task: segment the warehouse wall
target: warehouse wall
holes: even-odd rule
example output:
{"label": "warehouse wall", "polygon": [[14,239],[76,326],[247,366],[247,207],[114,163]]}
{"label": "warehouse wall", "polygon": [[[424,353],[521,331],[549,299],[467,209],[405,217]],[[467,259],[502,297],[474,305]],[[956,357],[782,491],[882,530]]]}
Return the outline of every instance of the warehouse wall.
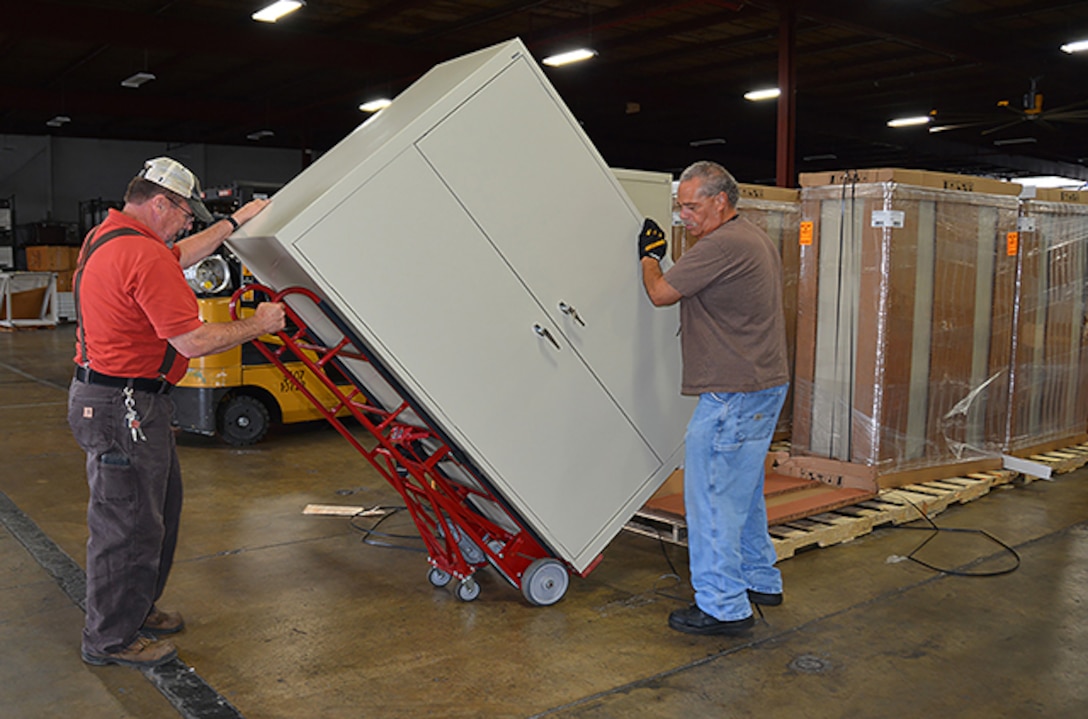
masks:
{"label": "warehouse wall", "polygon": [[193,170],[207,187],[242,181],[285,183],[302,170],[302,153],[298,150],[194,144],[172,146],[166,143],[104,140],[42,136],[5,135],[0,138],[0,197],[15,197],[16,223],[21,224],[44,222],[75,223],[79,218],[79,203],[91,199],[120,200],[129,181],[147,159],[162,155],[174,157]]}

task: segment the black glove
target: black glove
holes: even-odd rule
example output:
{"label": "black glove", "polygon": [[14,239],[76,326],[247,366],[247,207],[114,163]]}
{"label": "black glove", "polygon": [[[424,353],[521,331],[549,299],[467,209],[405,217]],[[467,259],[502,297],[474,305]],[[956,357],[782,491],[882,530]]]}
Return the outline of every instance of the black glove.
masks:
{"label": "black glove", "polygon": [[667,244],[664,231],[660,228],[654,220],[650,218],[646,218],[638,239],[639,243],[639,258],[650,257],[658,261],[662,259],[666,253]]}

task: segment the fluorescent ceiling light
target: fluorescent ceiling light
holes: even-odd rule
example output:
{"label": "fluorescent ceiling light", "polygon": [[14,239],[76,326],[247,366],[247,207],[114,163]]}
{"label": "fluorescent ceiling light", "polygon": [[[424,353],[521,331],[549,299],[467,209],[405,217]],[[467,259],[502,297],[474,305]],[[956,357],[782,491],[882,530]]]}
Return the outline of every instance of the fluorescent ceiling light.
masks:
{"label": "fluorescent ceiling light", "polygon": [[824,154],[820,154],[805,156],[802,159],[805,161],[832,160],[838,159],[836,154],[830,153],[826,153]]}
{"label": "fluorescent ceiling light", "polygon": [[297,10],[306,4],[303,0],[278,0],[264,8],[252,14],[252,19],[262,22],[273,23],[285,16]]}
{"label": "fluorescent ceiling light", "polygon": [[273,130],[267,129],[263,129],[254,132],[247,135],[247,139],[253,141],[258,141],[267,137],[271,137],[275,134]]}
{"label": "fluorescent ceiling light", "polygon": [[710,138],[708,139],[689,141],[689,147],[699,147],[711,145],[727,144],[725,138]]}
{"label": "fluorescent ceiling light", "polygon": [[781,93],[779,88],[768,88],[764,89],[750,91],[744,94],[744,99],[751,101],[757,101],[773,99],[779,97]]}
{"label": "fluorescent ceiling light", "polygon": [[1080,52],[1088,50],[1088,39],[1065,44],[1060,47],[1061,51],[1071,54],[1076,52]]}
{"label": "fluorescent ceiling light", "polygon": [[1033,177],[1024,177],[1014,178],[1016,182],[1022,185],[1027,185],[1044,188],[1078,188],[1084,184],[1082,180],[1058,176],[1035,176]]}
{"label": "fluorescent ceiling light", "polygon": [[556,67],[568,64],[587,60],[596,56],[596,51],[584,48],[573,50],[549,56],[543,59],[542,63],[551,67]]}
{"label": "fluorescent ceiling light", "polygon": [[385,108],[392,104],[392,100],[385,98],[380,98],[363,103],[359,107],[360,110],[365,112],[372,113],[376,112]]}
{"label": "fluorescent ceiling light", "polygon": [[46,122],[46,125],[52,127],[60,127],[67,123],[71,122],[71,117],[64,115],[58,115]]}
{"label": "fluorescent ceiling light", "polygon": [[928,124],[931,120],[931,118],[928,114],[923,116],[907,117],[892,119],[887,122],[887,126],[895,128]]}
{"label": "fluorescent ceiling light", "polygon": [[149,72],[138,72],[121,81],[122,86],[130,88],[138,88],[145,83],[156,79],[155,75]]}

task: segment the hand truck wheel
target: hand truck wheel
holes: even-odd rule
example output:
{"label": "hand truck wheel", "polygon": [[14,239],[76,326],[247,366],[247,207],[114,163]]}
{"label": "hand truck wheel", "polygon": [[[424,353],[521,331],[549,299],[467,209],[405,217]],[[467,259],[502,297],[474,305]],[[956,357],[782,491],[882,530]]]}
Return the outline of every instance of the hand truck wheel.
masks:
{"label": "hand truck wheel", "polygon": [[480,585],[472,578],[470,577],[463,580],[456,588],[456,595],[459,600],[466,602],[471,602],[479,596],[481,589]]}
{"label": "hand truck wheel", "polygon": [[565,566],[557,560],[552,558],[539,558],[531,563],[522,576],[521,589],[524,597],[532,604],[538,606],[548,606],[557,602],[564,596],[569,584],[569,575]]}
{"label": "hand truck wheel", "polygon": [[427,577],[429,582],[435,587],[439,588],[444,587],[453,579],[451,574],[442,570],[437,567],[431,567],[428,572]]}

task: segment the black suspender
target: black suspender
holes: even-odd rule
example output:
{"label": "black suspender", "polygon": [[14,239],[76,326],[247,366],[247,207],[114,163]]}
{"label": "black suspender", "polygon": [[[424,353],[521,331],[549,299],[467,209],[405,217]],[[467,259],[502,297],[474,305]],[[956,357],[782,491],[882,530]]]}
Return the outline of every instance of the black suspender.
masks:
{"label": "black suspender", "polygon": [[[77,324],[78,340],[80,348],[80,365],[84,367],[89,366],[82,315],[80,308],[80,288],[83,271],[91,255],[107,242],[121,236],[144,235],[135,229],[122,227],[106,233],[100,237],[94,238],[94,234],[99,227],[95,227],[88,234],[84,241],[73,277],[73,295]],[[163,362],[159,370],[160,379],[164,379],[171,368],[178,352],[168,341]]]}

